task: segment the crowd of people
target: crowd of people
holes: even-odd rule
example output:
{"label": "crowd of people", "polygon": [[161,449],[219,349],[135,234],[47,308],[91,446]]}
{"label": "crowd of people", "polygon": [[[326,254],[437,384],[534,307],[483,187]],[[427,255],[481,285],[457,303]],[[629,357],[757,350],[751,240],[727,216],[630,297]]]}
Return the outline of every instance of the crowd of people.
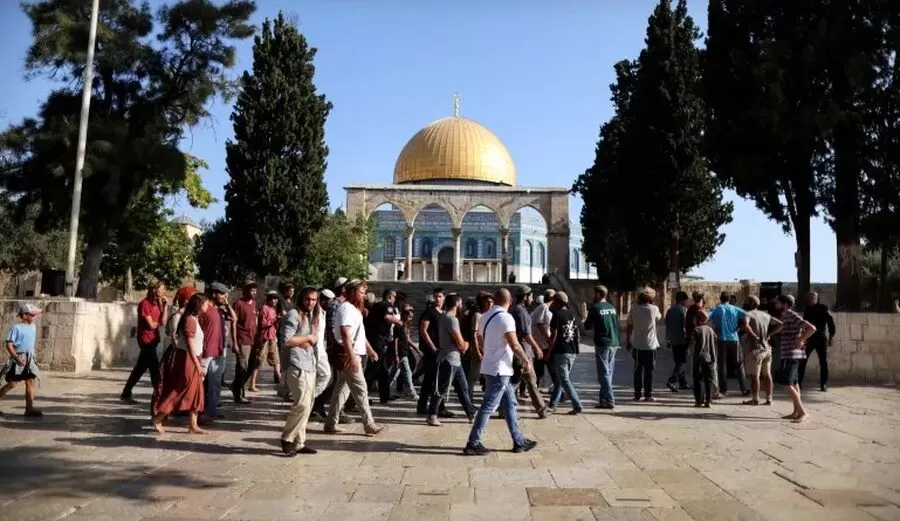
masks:
{"label": "crowd of people", "polygon": [[[154,389],[150,406],[153,427],[162,434],[170,415],[187,415],[189,433],[201,434],[223,416],[219,406],[225,382],[225,356],[235,357],[235,372],[228,387],[236,405],[251,404],[246,392],[256,392],[261,367],[271,365],[278,395],[292,404],[281,436],[282,451],[289,456],[317,453],[306,441],[306,426],[312,417],[323,422],[325,433],[340,434],[354,409],[361,416],[365,435],[376,436],[385,429],[374,420],[369,395],[376,392],[382,405],[404,396],[416,402],[416,411],[428,426],[441,427],[441,420],[455,416],[447,407],[451,387],[472,429],[464,453],[478,456],[488,452],[480,439],[494,412],[507,423],[515,452],[529,451],[537,445],[520,432],[517,420],[518,399],[528,400],[540,419],[554,413],[565,400],[572,405],[566,414],[579,415],[584,407],[570,375],[581,345],[581,329],[592,331],[599,388],[598,409],[616,408],[613,381],[617,352],[623,345],[634,359],[634,400],[654,401],[654,377],[662,327],[675,364],[666,385],[672,393],[692,389],[697,407],[707,407],[728,395],[728,379],[736,378],[744,405],[771,405],[775,379],[786,385],[794,410],[783,418],[799,423],[809,418],[800,396],[807,358],[814,352],[819,356],[821,392],[828,391],[827,349],[835,335],[835,322],[816,294],[810,292],[803,316],[794,310],[794,298],[785,294],[770,304],[751,295],[742,308],[735,305],[733,296],[723,293],[718,304],[708,308],[704,294],[678,292],[664,318],[656,304],[653,289],[642,290],[628,313],[623,337],[616,308],[609,301],[606,287],[596,286],[593,303],[583,315],[570,307],[568,294],[549,289],[537,296],[525,285],[479,293],[470,300],[435,287],[425,309],[418,312],[393,290],[385,290],[379,302],[364,281],[340,279],[330,289],[303,287],[297,295],[291,284],[266,293],[262,307],[257,304],[257,283],[244,283],[241,297],[228,304],[229,288],[220,283],[211,284],[204,295],[191,286],[179,289],[170,307],[162,283],[153,285],[138,306],[137,341],[141,352],[120,396],[124,402],[135,404],[131,391],[147,370]],[[0,389],[0,398],[20,382],[26,382],[26,416],[41,416],[33,402],[38,370],[34,357],[36,306],[26,305],[19,312],[20,322],[11,328],[6,343],[10,358],[3,371],[7,384]],[[773,372],[773,346],[778,350],[780,362]],[[479,385],[483,394],[477,406],[475,390]],[[160,359],[157,349],[162,342],[166,348]],[[690,361],[692,382],[687,378]]]}

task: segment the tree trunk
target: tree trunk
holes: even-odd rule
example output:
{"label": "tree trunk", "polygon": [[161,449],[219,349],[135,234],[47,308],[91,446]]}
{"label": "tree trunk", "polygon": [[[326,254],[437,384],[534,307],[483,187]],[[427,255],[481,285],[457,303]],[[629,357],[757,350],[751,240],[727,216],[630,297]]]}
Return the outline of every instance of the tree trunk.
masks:
{"label": "tree trunk", "polygon": [[84,257],[79,276],[76,297],[91,299],[96,299],[98,290],[100,267],[104,251],[107,244],[107,240],[89,240],[87,246]]}
{"label": "tree trunk", "polygon": [[835,129],[834,149],[835,149],[833,224],[836,238],[837,272],[836,303],[835,307],[847,311],[859,311],[861,307],[862,273],[862,258],[859,185],[860,169],[857,158],[860,154],[860,146],[856,130],[845,121]]}
{"label": "tree trunk", "polygon": [[131,266],[127,266],[125,277],[124,292],[124,301],[130,301],[130,297],[133,291],[133,275]]}
{"label": "tree trunk", "polygon": [[801,209],[799,216],[793,224],[795,238],[797,246],[797,253],[796,262],[798,286],[798,293],[795,297],[798,307],[805,307],[806,295],[810,290],[810,220],[809,213],[802,213]]}

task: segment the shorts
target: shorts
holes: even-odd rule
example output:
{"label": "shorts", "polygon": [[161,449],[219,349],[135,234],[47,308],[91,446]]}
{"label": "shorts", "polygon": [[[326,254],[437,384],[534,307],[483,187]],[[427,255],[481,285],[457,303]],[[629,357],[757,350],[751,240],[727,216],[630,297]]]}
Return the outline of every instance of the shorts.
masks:
{"label": "shorts", "polygon": [[272,367],[280,367],[280,355],[277,341],[273,340],[266,340],[257,345],[254,355],[254,367],[261,367],[264,360]]}
{"label": "shorts", "polygon": [[799,385],[799,372],[802,359],[782,359],[781,364],[782,380],[785,385]]}
{"label": "shorts", "polygon": [[761,349],[757,350],[749,350],[744,353],[744,365],[747,376],[771,375],[772,354],[770,350]]}

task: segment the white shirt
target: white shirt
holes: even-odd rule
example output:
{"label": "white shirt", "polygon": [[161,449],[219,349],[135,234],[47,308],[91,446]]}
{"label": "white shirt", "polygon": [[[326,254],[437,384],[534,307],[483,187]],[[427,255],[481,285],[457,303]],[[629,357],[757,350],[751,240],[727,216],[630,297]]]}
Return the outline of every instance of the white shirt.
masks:
{"label": "white shirt", "polygon": [[542,324],[548,327],[548,333],[552,317],[552,312],[551,312],[548,304],[544,303],[536,307],[531,313],[532,327],[532,335],[543,350],[548,349],[548,341],[540,331],[538,326]]}
{"label": "white shirt", "polygon": [[363,317],[359,309],[349,302],[343,302],[338,308],[335,315],[334,326],[334,334],[338,344],[343,346],[343,338],[341,328],[345,326],[350,326],[350,340],[354,341],[353,352],[358,355],[363,356],[367,355],[366,344],[366,337],[363,322]]}
{"label": "white shirt", "polygon": [[650,304],[645,305],[637,305],[632,307],[628,315],[627,324],[634,326],[631,339],[633,348],[640,350],[653,350],[659,348],[659,342],[657,333],[656,322],[662,319],[661,313],[657,306]]}
{"label": "white shirt", "polygon": [[511,315],[500,307],[495,305],[479,319],[478,330],[482,337],[484,354],[481,366],[481,374],[493,376],[513,376],[513,352],[506,339],[506,333],[515,333],[515,321]]}

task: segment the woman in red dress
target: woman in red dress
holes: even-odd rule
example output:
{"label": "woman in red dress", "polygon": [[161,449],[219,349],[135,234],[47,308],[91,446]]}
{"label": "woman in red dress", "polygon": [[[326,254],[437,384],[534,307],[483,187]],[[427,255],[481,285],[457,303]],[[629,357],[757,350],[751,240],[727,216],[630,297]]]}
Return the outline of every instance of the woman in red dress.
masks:
{"label": "woman in red dress", "polygon": [[196,293],[195,289],[186,287],[179,291],[175,299],[182,307],[170,319],[170,330],[173,343],[166,351],[160,365],[159,389],[154,393],[153,408],[153,427],[160,433],[164,433],[164,423],[168,416],[176,412],[185,411],[189,412],[189,434],[203,434],[207,432],[199,427],[197,420],[204,407],[204,392],[203,387],[204,371],[199,358],[203,344],[203,331],[199,326],[198,315],[206,311],[210,304],[204,295]]}

